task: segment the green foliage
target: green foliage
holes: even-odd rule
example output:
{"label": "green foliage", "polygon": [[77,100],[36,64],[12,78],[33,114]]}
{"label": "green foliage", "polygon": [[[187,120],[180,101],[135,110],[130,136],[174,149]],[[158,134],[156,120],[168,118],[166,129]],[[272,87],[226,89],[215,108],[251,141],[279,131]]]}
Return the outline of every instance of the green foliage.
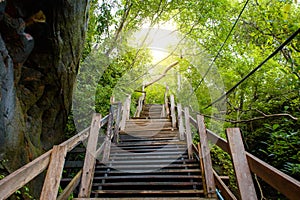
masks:
{"label": "green foliage", "polygon": [[166,88],[166,86],[158,83],[156,83],[150,86],[145,89],[146,93],[146,104],[164,104],[164,96]]}
{"label": "green foliage", "polygon": [[[261,0],[249,2],[237,25],[220,53],[219,50],[245,3],[240,1],[199,0],[181,1],[154,0],[148,1],[130,0],[124,0],[120,2],[114,1],[110,4],[104,1],[99,4],[92,0],[90,22],[87,34],[86,58],[79,73],[84,76],[79,81],[78,100],[91,110],[99,112],[104,115],[108,113],[110,96],[114,95],[117,100],[123,101],[127,94],[132,94],[131,110],[133,115],[137,100],[140,94],[133,91],[141,88],[143,83],[153,80],[155,76],[152,72],[159,74],[172,62],[179,59],[174,55],[182,55],[178,66],[168,72],[165,77],[156,83],[146,88],[147,96],[146,103],[163,103],[166,82],[170,88],[169,93],[175,94],[176,101],[182,104],[213,118],[206,120],[207,127],[216,132],[222,132],[227,127],[240,127],[244,136],[246,149],[263,160],[294,177],[299,179],[299,157],[300,97],[299,93],[300,83],[300,42],[299,35],[272,59],[263,65],[261,69],[251,76],[223,101],[205,110],[206,106],[223,94],[245,76],[275,50],[288,37],[299,28],[300,6],[291,0],[283,1],[275,1]],[[171,19],[176,23],[177,30],[188,39],[182,42],[169,60],[158,66],[153,66],[146,45],[141,49],[130,47],[127,42],[131,33],[140,29],[146,23],[163,27],[163,23]],[[212,148],[213,160],[219,171],[226,174],[233,174],[231,163],[228,155],[218,149]],[[81,108],[75,112],[82,116],[91,114]],[[178,72],[181,76],[181,86],[177,86],[177,78]],[[219,52],[214,64],[210,67],[211,62]],[[92,46],[97,46],[97,52],[92,51]],[[73,130],[71,125],[67,129]],[[90,76],[92,71],[95,76]],[[231,188],[236,188],[233,183]],[[221,120],[227,120],[226,124]]]}

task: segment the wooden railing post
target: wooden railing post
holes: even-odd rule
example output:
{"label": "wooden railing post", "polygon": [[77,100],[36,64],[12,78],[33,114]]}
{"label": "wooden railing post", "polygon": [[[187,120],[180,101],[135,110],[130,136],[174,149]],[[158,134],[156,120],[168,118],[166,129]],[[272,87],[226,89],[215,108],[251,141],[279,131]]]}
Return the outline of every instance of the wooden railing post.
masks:
{"label": "wooden railing post", "polygon": [[209,147],[208,145],[208,141],[206,132],[206,128],[204,122],[204,117],[200,115],[197,115],[197,120],[198,130],[200,141],[200,147],[199,152],[201,155],[199,156],[203,166],[204,170],[202,173],[204,175],[205,179],[205,190],[207,193],[207,195],[209,198],[216,197],[216,193],[215,192],[216,188],[215,187],[213,171],[212,164]]}
{"label": "wooden railing post", "polygon": [[119,135],[119,131],[121,118],[121,113],[122,105],[120,101],[118,104],[116,118],[114,130],[114,137],[113,142],[116,143],[118,142]]}
{"label": "wooden railing post", "polygon": [[164,104],[162,105],[161,118],[162,118],[166,117],[165,110],[165,105]]}
{"label": "wooden railing post", "polygon": [[172,124],[172,128],[175,128],[176,126],[176,118],[175,107],[175,103],[174,96],[172,93],[170,96],[171,108],[171,112]]}
{"label": "wooden railing post", "polygon": [[239,128],[227,128],[226,131],[227,138],[234,168],[241,199],[246,200],[257,200],[257,198],[255,189],[252,178],[247,160],[245,151],[241,135]]}
{"label": "wooden railing post", "polygon": [[164,99],[165,103],[164,101],[166,113],[165,111],[166,118],[167,116],[169,119],[170,112],[168,102],[168,92],[169,88],[170,87],[166,86],[166,90],[164,95]]}
{"label": "wooden railing post", "polygon": [[67,147],[65,146],[54,146],[52,151],[51,156],[50,164],[49,164],[46,176],[42,190],[40,198],[42,200],[55,200],[57,196],[62,175],[64,165],[65,161],[65,157],[67,152]]}
{"label": "wooden railing post", "polygon": [[139,97],[138,101],[138,105],[136,111],[134,115],[134,117],[140,117],[140,114],[142,110],[145,98],[145,94],[144,89],[140,92],[142,92],[142,95]]}
{"label": "wooden railing post", "polygon": [[125,130],[126,123],[126,119],[127,120],[129,119],[130,109],[130,104],[131,98],[129,94],[128,96],[125,100],[123,107],[122,120],[121,118],[120,130],[123,131]]}
{"label": "wooden railing post", "polygon": [[111,145],[112,133],[113,114],[114,114],[113,110],[113,106],[111,104],[109,115],[107,127],[106,135],[104,143],[104,150],[102,159],[102,163],[103,161],[104,163],[108,161],[109,159]]}
{"label": "wooden railing post", "polygon": [[125,100],[127,100],[127,104],[125,105],[127,105],[126,114],[126,120],[129,120],[130,116],[130,111],[131,99],[131,95],[128,95],[127,99]]}
{"label": "wooden railing post", "polygon": [[83,198],[88,198],[90,195],[92,185],[92,181],[94,174],[96,158],[96,151],[98,139],[98,136],[100,127],[101,115],[97,113],[93,115],[90,131],[90,134],[88,140],[87,147],[84,164],[83,169],[81,184],[79,193],[78,197]]}
{"label": "wooden railing post", "polygon": [[191,130],[190,123],[189,108],[187,107],[185,107],[185,122],[186,134],[186,138],[188,151],[188,155],[190,159],[193,158],[192,143],[193,145],[192,138],[192,134]]}
{"label": "wooden railing post", "polygon": [[178,121],[179,135],[180,140],[184,140],[185,139],[184,134],[184,130],[183,119],[182,112],[182,108],[181,104],[177,104]]}

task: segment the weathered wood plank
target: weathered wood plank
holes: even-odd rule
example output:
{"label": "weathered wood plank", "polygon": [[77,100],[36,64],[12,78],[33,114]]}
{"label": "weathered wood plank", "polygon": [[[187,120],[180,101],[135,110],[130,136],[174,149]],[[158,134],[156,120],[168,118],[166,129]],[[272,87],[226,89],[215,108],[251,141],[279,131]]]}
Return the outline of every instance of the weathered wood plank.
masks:
{"label": "weathered wood plank", "polygon": [[[14,193],[14,192],[22,187],[33,179],[42,172],[48,167],[50,161],[50,157],[52,150],[50,150],[24,166],[12,173],[0,181],[0,196],[4,198],[4,199],[7,198]],[[88,127],[76,135],[64,142],[59,145],[60,146],[67,146],[67,151],[70,151],[79,144],[88,138],[89,134],[90,127]],[[102,126],[107,123],[108,116],[107,116],[101,120],[101,126]]]}
{"label": "weathered wood plank", "polygon": [[122,117],[120,125],[120,130],[123,131],[125,130],[126,122],[126,120],[129,120],[130,108],[130,94],[125,100],[124,102],[123,109]]}
{"label": "weathered wood plank", "polygon": [[237,200],[237,199],[227,186],[223,181],[219,175],[214,171],[213,172],[215,180],[215,182],[218,188],[221,192],[223,198],[227,200]]}
{"label": "weathered wood plank", "polygon": [[163,118],[166,117],[165,110],[165,105],[163,103],[161,111],[161,116],[159,117]]}
{"label": "weathered wood plank", "polygon": [[50,162],[44,182],[40,198],[42,200],[55,200],[57,196],[59,187],[65,161],[65,157],[67,152],[67,146],[54,146],[51,154],[51,158]]}
{"label": "weathered wood plank", "polygon": [[58,200],[67,200],[68,198],[78,185],[80,183],[80,179],[82,175],[82,170],[80,170],[62,192],[57,199]]}
{"label": "weathered wood plank", "polygon": [[192,145],[193,144],[192,139],[192,134],[190,124],[189,112],[189,108],[187,107],[185,107],[185,122],[186,134],[186,138],[188,153],[189,158],[193,158]]}
{"label": "weathered wood plank", "polygon": [[200,142],[199,144],[198,142],[197,147],[193,144],[193,148],[196,149],[197,154],[198,153],[200,164],[201,171],[202,177],[201,175],[203,186],[204,195],[207,196],[208,196],[208,192],[206,184],[205,176],[205,172],[203,160],[201,152]]}
{"label": "weathered wood plank", "polygon": [[128,95],[127,99],[126,100],[127,102],[126,107],[127,105],[126,112],[126,120],[129,120],[130,116],[130,111],[131,99],[131,95]]}
{"label": "weathered wood plank", "polygon": [[22,187],[42,172],[46,169],[49,164],[50,160],[50,157],[52,150],[50,150],[26,165],[15,171],[1,180],[0,181],[0,197],[4,199],[6,199],[16,191]]}
{"label": "weathered wood plank", "polygon": [[298,200],[299,199],[300,189],[300,182],[284,173],[270,165],[259,159],[251,154],[247,152],[246,154],[247,158],[251,171],[261,178],[270,185],[281,193],[285,195],[288,199],[294,200]]}
{"label": "weathered wood plank", "polygon": [[102,159],[102,162],[107,162],[109,159],[110,150],[112,135],[111,136],[112,132],[113,115],[113,111],[112,106],[111,106],[110,110],[108,123],[107,128],[105,140],[104,145],[105,145]]}
{"label": "weathered wood plank", "polygon": [[184,130],[183,119],[182,112],[182,108],[181,104],[177,104],[178,121],[179,135],[180,140],[184,140],[185,139],[184,134]]}
{"label": "weathered wood plank", "polygon": [[83,170],[81,184],[80,188],[79,197],[89,197],[90,195],[92,183],[92,179],[94,174],[96,157],[96,148],[98,140],[98,135],[100,127],[101,115],[99,114],[94,114],[92,120],[90,134],[88,140],[87,148]]}
{"label": "weathered wood plank", "polygon": [[256,200],[257,198],[256,192],[255,189],[250,171],[249,166],[247,161],[244,147],[241,135],[239,128],[228,128],[227,130],[226,128],[226,133],[230,150],[233,164],[234,168],[240,195],[242,200]]}
{"label": "weathered wood plank", "polygon": [[102,161],[104,163],[106,163],[109,159],[111,145],[111,141],[107,139],[104,144],[103,154]]}
{"label": "weathered wood plank", "polygon": [[118,142],[119,136],[119,131],[121,119],[121,113],[122,105],[119,101],[117,109],[115,122],[114,129],[114,137],[113,142],[116,143]]}
{"label": "weathered wood plank", "polygon": [[[247,152],[246,151],[246,155],[249,166],[252,172],[262,179],[271,186],[290,199],[298,199],[298,194],[300,190],[300,182],[289,176],[263,161],[251,154]],[[223,150],[228,153],[229,153],[229,147],[227,141],[211,131],[207,129],[207,132],[209,140],[213,142]]]}
{"label": "weathered wood plank", "polygon": [[87,139],[89,135],[89,133],[90,127],[89,127],[85,129],[76,135],[72,137],[66,141],[60,144],[59,146],[67,146],[67,151],[70,151],[83,141]]}
{"label": "weathered wood plank", "polygon": [[170,96],[171,108],[171,112],[172,126],[174,129],[176,126],[176,118],[175,107],[175,103],[174,96],[172,93]]}
{"label": "weathered wood plank", "polygon": [[197,115],[198,132],[199,134],[200,142],[200,146],[201,158],[203,162],[204,171],[205,183],[206,187],[207,195],[209,198],[216,197],[215,190],[215,185],[214,181],[212,164],[208,142],[206,131],[206,128],[204,122],[204,117],[200,115]]}

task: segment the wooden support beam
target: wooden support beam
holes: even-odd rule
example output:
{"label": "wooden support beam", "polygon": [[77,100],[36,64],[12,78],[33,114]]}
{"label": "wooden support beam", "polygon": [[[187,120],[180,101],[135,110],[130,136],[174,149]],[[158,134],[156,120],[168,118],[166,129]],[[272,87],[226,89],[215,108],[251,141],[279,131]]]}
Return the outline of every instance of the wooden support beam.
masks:
{"label": "wooden support beam", "polygon": [[198,133],[199,133],[200,143],[200,148],[199,153],[200,151],[201,155],[200,159],[203,161],[204,173],[202,172],[204,174],[205,180],[205,184],[208,198],[212,198],[216,197],[215,188],[216,190],[215,186],[213,172],[212,164],[208,142],[206,131],[206,128],[204,122],[204,117],[200,115],[197,115]]}
{"label": "wooden support beam", "polygon": [[174,95],[172,94],[170,95],[171,109],[171,114],[172,124],[172,128],[175,128],[176,126],[176,117],[175,108],[175,104]]}
{"label": "wooden support beam", "polygon": [[49,164],[46,176],[42,190],[40,198],[42,200],[55,200],[57,196],[61,178],[65,161],[65,157],[67,152],[67,146],[54,146],[52,151],[51,156],[50,164]]}
{"label": "wooden support beam", "polygon": [[257,197],[255,189],[252,178],[247,160],[245,151],[241,135],[239,128],[228,128],[227,130],[226,128],[226,133],[230,150],[236,177],[241,199],[246,200],[257,200]]}
{"label": "wooden support beam", "polygon": [[89,197],[91,191],[92,181],[94,174],[96,158],[96,149],[98,140],[98,136],[100,127],[101,115],[97,113],[93,115],[93,117],[91,125],[90,135],[88,139],[87,149],[86,153],[85,158],[83,169],[81,184],[79,194],[78,196],[82,198]]}
{"label": "wooden support beam", "polygon": [[214,171],[213,172],[214,176],[216,184],[216,185],[220,191],[223,198],[227,200],[237,200],[237,199],[234,195],[230,190],[227,185],[226,185],[218,174]]}
{"label": "wooden support beam", "polygon": [[189,108],[187,107],[185,107],[185,122],[186,134],[186,138],[188,151],[188,155],[190,159],[193,158],[192,145],[193,144],[192,139],[192,134],[190,125],[189,112]]}
{"label": "wooden support beam", "polygon": [[80,182],[80,179],[82,175],[82,170],[80,170],[62,192],[57,199],[58,200],[67,200],[71,194],[73,192]]}
{"label": "wooden support beam", "polygon": [[183,119],[182,112],[182,108],[181,104],[177,104],[178,121],[179,135],[180,140],[184,140],[185,139],[184,135],[184,131],[186,130],[184,130]]}

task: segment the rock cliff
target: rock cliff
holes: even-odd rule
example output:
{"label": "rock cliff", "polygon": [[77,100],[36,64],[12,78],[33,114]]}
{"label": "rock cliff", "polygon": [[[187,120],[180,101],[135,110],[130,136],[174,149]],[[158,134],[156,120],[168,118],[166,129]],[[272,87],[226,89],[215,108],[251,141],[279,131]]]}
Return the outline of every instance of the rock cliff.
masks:
{"label": "rock cliff", "polygon": [[1,168],[10,172],[31,161],[39,155],[64,139],[64,127],[71,108],[72,98],[72,90],[78,69],[87,25],[88,0],[53,0],[49,1],[43,0],[0,0],[0,162]]}

